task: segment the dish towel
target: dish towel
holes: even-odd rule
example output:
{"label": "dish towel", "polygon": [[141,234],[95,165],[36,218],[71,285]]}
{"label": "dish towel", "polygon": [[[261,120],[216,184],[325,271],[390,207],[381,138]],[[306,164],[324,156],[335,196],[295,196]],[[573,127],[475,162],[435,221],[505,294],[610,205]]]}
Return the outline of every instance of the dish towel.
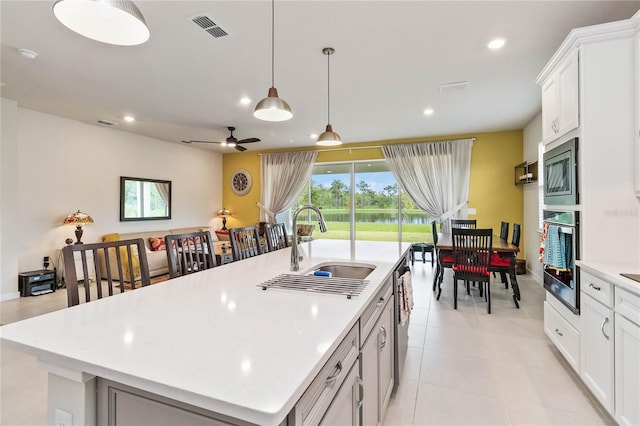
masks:
{"label": "dish towel", "polygon": [[411,278],[411,272],[406,272],[400,277],[401,281],[401,285],[399,286],[400,292],[399,296],[401,301],[400,306],[400,324],[403,325],[406,323],[409,318],[410,313],[413,308],[414,304],[412,287]]}
{"label": "dish towel", "polygon": [[545,264],[556,269],[566,269],[570,267],[567,261],[571,257],[570,248],[570,243],[567,248],[567,238],[562,232],[561,227],[556,225],[549,225],[547,231],[547,237],[545,245],[544,256]]}

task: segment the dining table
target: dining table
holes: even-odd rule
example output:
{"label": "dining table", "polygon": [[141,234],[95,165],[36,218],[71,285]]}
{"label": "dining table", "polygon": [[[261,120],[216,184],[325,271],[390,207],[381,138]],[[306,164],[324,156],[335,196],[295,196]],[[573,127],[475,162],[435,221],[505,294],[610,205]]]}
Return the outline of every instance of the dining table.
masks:
{"label": "dining table", "polygon": [[[517,254],[520,250],[518,246],[500,238],[497,234],[492,237],[492,251],[497,253],[502,257],[509,259],[510,263],[510,278],[514,301],[517,307],[519,307],[518,302],[521,298],[515,270],[517,257]],[[433,291],[442,284],[444,273],[443,261],[444,257],[453,253],[453,241],[451,233],[438,233],[437,241],[435,246],[437,254],[436,272],[434,276],[433,287]]]}

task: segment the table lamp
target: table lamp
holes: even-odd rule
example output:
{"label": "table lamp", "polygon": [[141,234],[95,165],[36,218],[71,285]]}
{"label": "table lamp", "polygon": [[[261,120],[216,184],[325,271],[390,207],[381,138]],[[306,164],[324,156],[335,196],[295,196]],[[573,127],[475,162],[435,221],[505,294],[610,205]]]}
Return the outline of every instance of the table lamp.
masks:
{"label": "table lamp", "polygon": [[217,217],[221,217],[223,226],[221,229],[226,231],[227,230],[226,225],[226,221],[228,216],[229,218],[231,215],[230,211],[224,208],[222,208],[216,213]]}
{"label": "table lamp", "polygon": [[81,239],[83,232],[82,225],[87,224],[93,224],[94,222],[92,218],[88,214],[84,213],[78,211],[71,214],[65,219],[63,223],[69,225],[75,225],[76,227],[75,233],[77,240],[74,244],[82,244]]}

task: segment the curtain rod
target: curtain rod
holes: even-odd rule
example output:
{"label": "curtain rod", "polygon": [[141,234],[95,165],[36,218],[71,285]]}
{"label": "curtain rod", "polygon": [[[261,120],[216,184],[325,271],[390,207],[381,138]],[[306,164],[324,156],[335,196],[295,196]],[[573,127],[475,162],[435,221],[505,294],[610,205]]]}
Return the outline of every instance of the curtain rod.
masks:
{"label": "curtain rod", "polygon": [[[324,149],[316,150],[319,152],[327,152],[338,151],[349,150],[366,149],[381,148],[386,145],[373,145],[371,146],[366,146],[346,147],[340,148]],[[443,142],[447,140],[433,140],[435,141],[415,142],[412,143],[428,143]],[[478,138],[473,137],[471,138],[463,138],[466,139],[470,139],[474,141]],[[462,140],[464,139],[451,139],[451,141]],[[263,153],[260,153],[258,155],[262,157]],[[393,145],[391,144],[385,144],[388,145]]]}

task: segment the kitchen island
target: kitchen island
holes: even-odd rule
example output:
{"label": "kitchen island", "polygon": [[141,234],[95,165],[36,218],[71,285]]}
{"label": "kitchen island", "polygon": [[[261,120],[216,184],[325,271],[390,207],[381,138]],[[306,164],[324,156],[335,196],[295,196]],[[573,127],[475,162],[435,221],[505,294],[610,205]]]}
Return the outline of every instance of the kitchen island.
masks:
{"label": "kitchen island", "polygon": [[5,326],[0,329],[2,345],[36,356],[49,373],[49,424],[55,424],[56,415],[71,413],[74,424],[96,424],[100,403],[95,396],[99,381],[113,382],[162,398],[195,407],[205,413],[215,413],[218,419],[232,423],[279,424],[283,422],[338,346],[356,325],[363,312],[377,296],[380,287],[388,282],[399,258],[406,255],[408,244],[359,242],[353,247],[346,241],[318,240],[302,245],[304,258],[300,265],[300,273],[304,274],[315,264],[333,261],[367,263],[377,266],[368,277],[369,283],[358,296],[349,299],[343,296],[279,289],[262,290],[259,284],[280,274],[289,272],[290,249],[281,250],[96,301]]}

